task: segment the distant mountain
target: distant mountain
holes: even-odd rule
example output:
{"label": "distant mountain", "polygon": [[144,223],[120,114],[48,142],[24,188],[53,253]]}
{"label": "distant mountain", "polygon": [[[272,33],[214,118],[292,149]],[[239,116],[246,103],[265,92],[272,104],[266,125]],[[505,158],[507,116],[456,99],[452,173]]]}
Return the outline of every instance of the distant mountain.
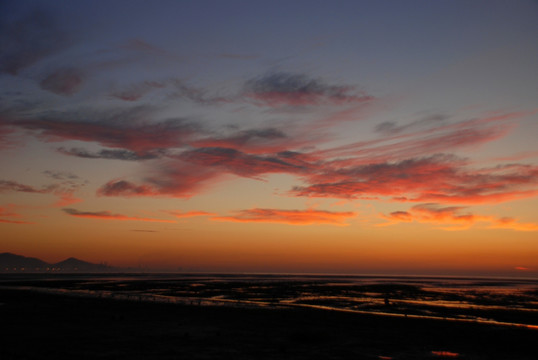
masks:
{"label": "distant mountain", "polygon": [[108,266],[100,264],[95,264],[80,260],[73,257],[70,258],[54,264],[52,264],[52,267],[62,269],[69,272],[77,271],[86,272],[106,271],[110,268]]}
{"label": "distant mountain", "polygon": [[8,269],[11,271],[15,271],[23,269],[30,271],[38,271],[49,266],[49,264],[39,259],[31,257],[27,257],[10,253],[0,253],[0,271],[7,271]]}
{"label": "distant mountain", "polygon": [[32,272],[82,272],[86,273],[101,272],[112,272],[117,271],[120,269],[101,264],[95,264],[77,259],[72,257],[57,263],[51,264],[37,258],[27,257],[5,252],[7,253],[0,253],[0,272],[4,273],[9,272],[9,273]]}

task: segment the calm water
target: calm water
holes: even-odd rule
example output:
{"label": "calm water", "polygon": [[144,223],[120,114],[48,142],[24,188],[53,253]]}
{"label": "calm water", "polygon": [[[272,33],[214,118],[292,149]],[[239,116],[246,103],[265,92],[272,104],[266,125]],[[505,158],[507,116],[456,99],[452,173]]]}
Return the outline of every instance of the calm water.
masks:
{"label": "calm water", "polygon": [[177,275],[173,274],[153,275],[63,275],[3,275],[0,279],[0,286],[23,287],[33,290],[68,294],[74,296],[85,296],[114,298],[120,300],[164,302],[201,306],[273,307],[306,307],[329,311],[340,311],[375,314],[385,316],[438,318],[448,321],[483,322],[509,326],[524,326],[538,330],[538,279],[505,279],[383,276],[320,276],[298,275]]}

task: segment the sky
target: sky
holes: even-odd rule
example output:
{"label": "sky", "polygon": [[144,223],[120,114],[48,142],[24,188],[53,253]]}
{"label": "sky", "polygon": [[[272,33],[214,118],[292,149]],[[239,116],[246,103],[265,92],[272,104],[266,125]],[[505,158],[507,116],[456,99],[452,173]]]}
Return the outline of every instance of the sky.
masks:
{"label": "sky", "polygon": [[79,1],[2,1],[0,12],[0,250],[55,262],[70,257],[117,266],[196,272],[234,272],[538,276],[538,2],[532,1]]}

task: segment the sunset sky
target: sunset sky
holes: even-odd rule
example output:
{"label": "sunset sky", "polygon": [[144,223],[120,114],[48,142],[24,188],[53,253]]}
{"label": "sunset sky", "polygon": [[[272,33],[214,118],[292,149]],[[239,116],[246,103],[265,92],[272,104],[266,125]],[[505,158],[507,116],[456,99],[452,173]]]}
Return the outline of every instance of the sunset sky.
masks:
{"label": "sunset sky", "polygon": [[55,262],[71,256],[93,262],[106,261],[112,265],[187,271],[491,275],[538,276],[538,1],[49,1],[2,1],[0,8],[0,250]]}

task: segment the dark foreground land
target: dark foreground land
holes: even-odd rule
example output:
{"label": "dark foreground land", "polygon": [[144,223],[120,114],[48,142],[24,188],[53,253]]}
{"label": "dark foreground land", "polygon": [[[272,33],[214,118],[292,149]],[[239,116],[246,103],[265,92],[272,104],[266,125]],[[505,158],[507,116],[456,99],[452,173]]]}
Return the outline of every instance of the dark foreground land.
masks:
{"label": "dark foreground land", "polygon": [[472,359],[538,359],[538,331],[531,329],[423,319],[399,318],[335,312],[311,309],[262,309],[190,306],[122,301],[107,299],[72,297],[19,290],[0,290],[0,359],[9,359],[310,359],[314,358],[333,359],[436,359],[449,358]]}

